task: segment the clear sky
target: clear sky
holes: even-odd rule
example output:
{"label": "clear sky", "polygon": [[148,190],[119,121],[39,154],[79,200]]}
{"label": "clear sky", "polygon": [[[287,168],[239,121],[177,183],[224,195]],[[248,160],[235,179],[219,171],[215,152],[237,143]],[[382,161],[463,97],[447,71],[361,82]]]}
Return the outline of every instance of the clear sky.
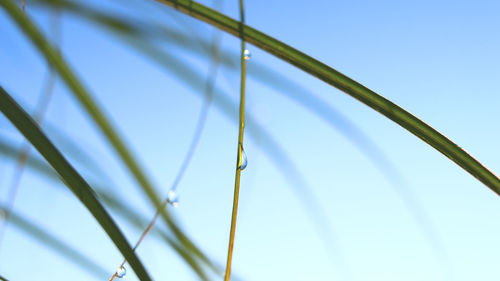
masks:
{"label": "clear sky", "polygon": [[[496,280],[499,274],[500,246],[500,198],[461,168],[395,123],[338,90],[249,44],[252,55],[248,62],[247,97],[247,120],[244,145],[249,166],[242,172],[240,202],[232,272],[243,280],[369,280],[374,281],[411,280]],[[246,23],[324,62],[408,110],[464,148],[493,172],[500,172],[500,126],[500,72],[500,1],[269,1],[255,0],[246,2]],[[170,59],[166,67],[138,52],[110,32],[70,14],[62,13],[60,47],[64,56],[107,113],[164,195],[172,184],[190,144],[203,103],[203,83],[209,74],[210,56],[179,46],[167,37],[151,43],[180,62],[177,67]],[[81,203],[61,185],[29,169],[23,177],[14,210],[48,230],[110,272],[98,279],[10,224],[0,247],[0,274],[12,280],[107,280],[122,260],[122,256]],[[179,207],[173,211],[188,235],[221,265],[225,262],[231,214],[237,143],[237,106],[239,99],[239,72],[237,67],[220,66],[216,81],[217,89],[198,148],[178,188]],[[150,218],[154,212],[118,158],[63,83],[58,79],[46,117],[47,133],[88,180],[107,186],[111,192]],[[0,85],[9,92],[29,111],[33,111],[48,71],[43,58],[4,12],[0,9]],[[108,1],[83,1],[111,13],[167,26],[189,36],[210,41],[214,28],[148,0]],[[168,246],[151,235],[137,250],[155,280],[195,280],[196,276]],[[14,169],[14,162],[0,154],[0,200],[5,204]],[[53,14],[27,2],[27,13],[50,37]],[[20,148],[23,139],[5,117],[0,114],[0,139]],[[226,34],[222,35],[223,54],[238,62],[239,40]],[[96,164],[86,165],[65,146],[61,134],[86,151]],[[141,233],[116,214],[111,212],[133,245]],[[238,2],[224,0],[223,13],[238,18]],[[129,267],[126,280],[138,280]],[[182,68],[192,68],[195,75],[181,73]],[[317,103],[312,110],[303,105]],[[210,0],[202,3],[214,7]],[[221,105],[229,99],[231,106]],[[289,80],[278,80],[274,74]]]}

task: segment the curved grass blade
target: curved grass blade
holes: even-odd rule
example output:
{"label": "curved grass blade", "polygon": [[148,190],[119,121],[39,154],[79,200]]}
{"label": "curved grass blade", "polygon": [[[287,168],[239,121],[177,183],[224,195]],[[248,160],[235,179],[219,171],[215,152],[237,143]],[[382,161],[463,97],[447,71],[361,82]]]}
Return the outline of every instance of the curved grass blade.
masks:
{"label": "curved grass blade", "polygon": [[[97,264],[92,260],[69,245],[61,241],[61,239],[48,232],[38,225],[24,217],[10,210],[10,216],[12,224],[34,239],[39,241],[43,245],[52,249],[63,257],[79,266],[84,270],[94,275],[96,278],[101,279],[106,276],[107,272],[104,268]],[[5,215],[8,210],[8,207],[0,205],[0,211]]]}
{"label": "curved grass blade", "polygon": [[[114,210],[119,215],[126,220],[133,226],[139,230],[143,230],[147,223],[147,219],[134,210],[132,206],[124,203],[128,201],[119,199],[115,193],[112,194],[108,192],[109,188],[105,188],[97,184],[94,184],[96,192],[104,204]],[[167,242],[181,257],[186,263],[192,266],[196,265],[193,269],[200,278],[202,280],[206,280],[206,274],[197,261],[187,254],[185,249],[183,253],[179,250],[183,247],[177,243],[174,238],[170,237],[165,231],[157,229],[153,229],[152,233]],[[62,180],[54,170],[44,162],[36,158],[30,156],[27,160],[26,164],[28,168],[32,169],[36,172],[45,177],[58,183],[63,183]],[[14,160],[19,156],[21,152],[13,146],[1,139],[0,140],[0,153],[13,160]],[[219,266],[215,265],[211,260],[206,257],[202,257],[201,260],[213,271],[222,276],[222,271]],[[105,182],[110,182],[106,180]]]}
{"label": "curved grass blade", "polygon": [[[314,200],[314,196],[309,192],[302,188],[305,186],[305,181],[300,175],[295,167],[288,162],[288,158],[284,152],[280,150],[276,151],[272,151],[273,150],[267,147],[266,146],[266,150],[271,151],[272,155],[274,155],[277,157],[281,157],[281,159],[273,159],[274,163],[275,162],[281,163],[277,166],[281,167],[281,171],[294,171],[291,173],[296,180],[293,180],[290,176],[284,177],[295,187],[294,191],[298,193],[303,200],[300,201],[304,202],[308,201],[310,206],[314,206],[314,208],[306,208],[306,210],[310,215],[311,218],[316,222],[326,221],[324,215],[314,215],[322,210],[317,204],[313,204]],[[334,235],[332,230],[326,230],[329,229],[328,224],[322,223],[316,223],[319,227],[326,234],[322,234],[323,240],[331,240]],[[329,251],[335,253],[336,256],[340,252],[339,247],[341,246],[338,245],[334,246],[329,246],[329,248],[335,248],[335,251]],[[278,147],[272,139],[268,138],[266,142],[272,145],[276,148]],[[327,243],[330,244],[339,244],[337,243]],[[302,187],[300,183],[304,184]],[[154,58],[157,55],[153,55]],[[307,196],[303,194],[308,194]],[[345,266],[341,267],[344,268]]]}
{"label": "curved grass blade", "polygon": [[[249,133],[261,139],[262,148],[281,173],[292,189],[303,204],[304,209],[316,226],[319,234],[328,249],[330,249],[329,253],[336,264],[341,265],[338,269],[345,271],[342,276],[350,276],[344,261],[340,243],[337,242],[336,235],[330,226],[326,214],[308,185],[306,180],[292,160],[276,141],[272,138],[270,133],[265,130],[258,123],[250,114],[246,114],[247,121],[245,125]],[[129,43],[136,45],[136,48],[152,59],[153,62],[160,65],[171,74],[184,82],[186,86],[192,88],[197,95],[202,93],[201,89],[203,84],[203,80],[196,71],[185,63],[153,46],[144,42],[133,41]],[[223,95],[220,89],[215,90],[214,103],[231,121],[236,122],[237,113],[235,110],[236,106],[227,95]]]}
{"label": "curved grass blade", "polygon": [[[99,106],[90,95],[64,60],[61,55],[57,54],[44,37],[30,20],[22,15],[22,13],[11,0],[1,0],[0,4],[14,21],[24,32],[45,58],[48,63],[55,69],[80,103],[97,125],[102,133],[107,139],[139,185],[151,204],[157,209],[161,207],[161,201],[153,184],[136,160],[132,153],[114,127]],[[201,251],[186,235],[176,224],[167,209],[163,209],[161,213],[162,217],[179,241],[183,245],[191,252],[199,256],[204,255]]]}
{"label": "curved grass blade", "polygon": [[[349,280],[350,273],[344,260],[340,244],[334,231],[331,227],[325,211],[315,196],[304,177],[293,161],[281,147],[264,128],[260,126],[256,120],[251,114],[247,113],[245,119],[247,120],[245,125],[249,133],[255,137],[260,139],[261,147],[289,184],[293,191],[303,204],[304,210],[316,226],[321,239],[329,250],[329,254],[339,269],[343,271],[342,275]],[[202,79],[198,73],[187,64],[151,45],[142,42],[132,41],[136,48],[152,59],[153,62],[161,66],[171,74],[181,81],[185,82],[185,85],[193,89],[194,93],[198,94],[202,93],[201,89],[203,84]],[[237,122],[236,116],[238,115],[235,109],[237,106],[228,96],[219,89],[215,91],[214,103],[221,111],[225,115],[233,122]]]}
{"label": "curved grass blade", "polygon": [[125,237],[113,220],[97,199],[92,189],[78,173],[66,160],[61,153],[57,150],[29,116],[10,96],[4,89],[0,87],[0,110],[31,143],[57,172],[62,178],[66,184],[92,214],[120,251],[127,259],[138,277],[142,280],[152,280],[139,259],[132,250]]}
{"label": "curved grass blade", "polygon": [[[436,257],[443,268],[449,268],[447,261],[446,252],[432,222],[422,206],[415,198],[410,188],[394,165],[374,141],[353,123],[334,108],[315,96],[310,94],[301,85],[266,66],[255,61],[248,65],[248,74],[273,89],[300,104],[336,129],[362,152],[384,176],[412,214],[430,245]],[[154,38],[163,39],[195,54],[205,56],[209,51],[209,45],[205,40],[197,37],[191,37],[165,26],[158,26],[142,22],[137,23],[107,14],[78,3],[61,0],[39,0],[35,2],[51,5],[87,19],[115,32],[140,40]],[[221,56],[222,64],[233,69],[237,69],[237,62],[233,59],[234,55],[226,49]]]}
{"label": "curved grass blade", "polygon": [[[500,196],[500,179],[457,145],[436,130],[394,103],[323,63],[273,38],[249,26],[243,25],[243,39],[269,53],[293,65],[348,94],[354,98],[372,108],[401,126],[419,138],[433,147],[472,175]],[[157,2],[165,4],[195,18],[199,19],[219,28],[235,36],[239,36],[241,23],[227,16],[194,1],[186,0],[156,0]]]}

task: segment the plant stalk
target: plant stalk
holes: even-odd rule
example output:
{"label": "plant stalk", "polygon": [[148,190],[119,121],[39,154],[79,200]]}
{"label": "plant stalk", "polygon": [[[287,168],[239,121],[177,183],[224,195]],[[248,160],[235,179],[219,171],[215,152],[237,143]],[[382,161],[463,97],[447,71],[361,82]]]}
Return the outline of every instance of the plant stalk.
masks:
{"label": "plant stalk", "polygon": [[244,128],[245,102],[245,88],[246,66],[245,52],[246,48],[245,41],[243,36],[244,14],[244,9],[243,0],[239,0],[240,12],[240,17],[241,21],[240,26],[241,48],[240,60],[241,66],[240,102],[239,113],[239,127],[237,153],[237,162],[235,176],[235,182],[233,204],[231,224],[227,259],[226,266],[226,270],[224,280],[229,281],[230,279],[232,259],[234,245],[234,241],[236,225],[238,203],[239,197],[241,167],[242,161]]}

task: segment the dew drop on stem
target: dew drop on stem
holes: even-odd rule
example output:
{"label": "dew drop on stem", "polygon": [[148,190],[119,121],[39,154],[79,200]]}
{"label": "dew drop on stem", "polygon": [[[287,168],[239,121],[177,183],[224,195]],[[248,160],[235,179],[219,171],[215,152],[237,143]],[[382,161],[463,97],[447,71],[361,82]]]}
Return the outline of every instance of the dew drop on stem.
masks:
{"label": "dew drop on stem", "polygon": [[242,145],[240,145],[240,158],[238,162],[238,170],[239,168],[242,172],[247,166],[248,162],[247,157]]}
{"label": "dew drop on stem", "polygon": [[244,55],[244,59],[247,60],[249,60],[251,58],[251,54],[249,50],[247,49],[245,49],[243,55]]}
{"label": "dew drop on stem", "polygon": [[122,278],[126,275],[126,271],[125,267],[122,266],[120,267],[116,270],[116,275],[118,278]]}
{"label": "dew drop on stem", "polygon": [[177,195],[175,191],[176,190],[170,189],[167,195],[167,200],[169,204],[176,208],[177,208],[179,204],[179,200]]}

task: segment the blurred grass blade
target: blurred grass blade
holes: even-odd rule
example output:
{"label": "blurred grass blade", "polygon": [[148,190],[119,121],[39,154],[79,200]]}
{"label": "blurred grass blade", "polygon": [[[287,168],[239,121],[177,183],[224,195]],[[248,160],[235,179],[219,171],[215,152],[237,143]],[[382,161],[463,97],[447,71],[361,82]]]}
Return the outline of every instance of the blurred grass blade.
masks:
{"label": "blurred grass blade", "polygon": [[[27,166],[51,178],[59,179],[59,177],[55,171],[49,166],[44,163],[44,162],[30,156],[29,156],[26,162]],[[22,152],[21,150],[17,149],[12,145],[0,138],[0,153],[13,160],[16,160]]]}
{"label": "blurred grass blade", "polygon": [[[340,244],[335,239],[336,236],[329,224],[323,209],[317,202],[316,198],[307,186],[306,181],[298,169],[287,155],[270,135],[262,129],[248,113],[247,118],[247,128],[255,134],[263,136],[263,148],[273,161],[285,178],[290,184],[294,191],[304,204],[304,209],[316,225],[321,238],[330,250],[329,253],[333,258],[337,265],[344,264],[340,248]],[[146,42],[134,40],[134,36],[128,36],[130,33],[124,32],[125,37],[133,47],[152,59],[152,61],[163,67],[190,87],[194,89],[198,95],[202,92],[203,79],[199,79],[199,74],[193,69],[187,66],[185,62],[181,62],[173,56],[167,54],[151,45]],[[234,106],[230,99],[221,95],[217,95],[214,99],[214,103],[227,115],[233,120],[233,111]],[[206,255],[192,246],[186,244],[201,260],[206,260]],[[347,266],[341,265],[339,269],[344,270]],[[350,274],[343,273],[344,277]],[[126,27],[125,30],[131,30]]]}
{"label": "blurred grass blade", "polygon": [[[462,149],[440,133],[422,121],[387,99],[323,63],[273,38],[251,27],[243,25],[243,39],[267,52],[280,58],[346,93],[392,120],[442,153],[487,186],[500,196],[500,179]],[[168,5],[186,14],[206,22],[238,37],[241,23],[229,17],[194,1],[186,0],[155,0],[159,2]]]}
{"label": "blurred grass blade", "polygon": [[[21,230],[34,239],[38,241],[45,246],[51,248],[55,252],[82,268],[84,271],[89,272],[99,279],[103,279],[107,274],[106,270],[95,262],[66,243],[62,242],[60,238],[56,237],[33,222],[18,214],[10,210],[10,221],[13,225]],[[5,214],[8,208],[0,205],[0,211]]]}
{"label": "blurred grass blade", "polygon": [[[22,146],[22,154],[19,155],[8,192],[6,209],[4,218],[0,225],[0,248],[3,243],[3,239],[10,217],[10,213],[13,208],[19,190],[21,186],[21,180],[23,175],[25,163],[31,151],[31,145],[25,141]],[[43,122],[43,118],[46,112],[52,96],[56,80],[56,75],[50,67],[47,72],[47,77],[41,89],[41,93],[38,99],[36,107],[33,114],[33,118],[37,124],[41,124]],[[51,20],[51,33],[55,38],[54,42],[60,45],[60,36],[59,36],[61,27],[59,19],[59,15],[58,11],[54,11]],[[24,0],[23,5],[24,7]]]}
{"label": "blurred grass blade", "polygon": [[[311,94],[299,84],[283,75],[254,60],[247,68],[248,74],[264,84],[301,105],[336,129],[354,145],[359,151],[365,155],[384,176],[407,207],[429,243],[436,257],[443,268],[448,268],[447,256],[440,238],[428,215],[420,204],[396,167],[374,141],[346,117],[322,100]],[[141,47],[137,49],[137,44],[130,43],[134,41],[156,38],[172,43],[196,55],[205,56],[211,52],[209,44],[202,38],[190,36],[165,26],[157,26],[143,22],[139,23],[131,19],[125,19],[96,10],[88,6],[62,0],[39,0],[34,3],[41,3],[59,8],[63,8],[67,11],[91,21],[120,35],[124,35],[131,39],[125,41],[141,52],[153,53],[158,54],[159,50],[154,51],[150,48]],[[221,56],[221,63],[232,69],[238,69],[237,61],[232,58],[238,56],[227,50]],[[171,63],[162,65],[177,70]],[[311,203],[315,201],[314,197],[309,196]],[[148,55],[153,59],[158,55]]]}
{"label": "blurred grass blade", "polygon": [[[125,164],[129,171],[142,188],[141,189],[145,194],[156,209],[161,208],[161,201],[154,186],[141,167],[135,159],[123,140],[124,138],[119,135],[101,109],[71,70],[60,54],[59,56],[43,36],[27,17],[24,17],[22,13],[11,0],[1,0],[0,4],[34,44],[43,55],[49,64],[55,69],[83,107],[92,118],[122,160]],[[164,220],[179,240],[189,251],[199,256],[204,255],[184,233],[176,224],[167,209],[163,209],[161,213]]]}
{"label": "blurred grass blade", "polygon": [[62,178],[66,184],[92,214],[123,255],[129,262],[134,271],[141,280],[151,280],[146,270],[138,258],[132,250],[125,237],[113,220],[97,199],[92,189],[78,173],[66,160],[37,126],[35,122],[30,117],[10,96],[4,89],[0,87],[0,110],[38,151],[57,172]]}
{"label": "blurred grass blade", "polygon": [[[331,227],[325,211],[315,196],[301,172],[293,161],[281,147],[263,127],[259,125],[253,116],[247,112],[245,126],[250,134],[261,140],[261,147],[269,158],[274,164],[300,200],[305,211],[316,226],[316,228],[330,255],[340,270],[345,271],[342,276],[349,276],[348,270],[344,260],[340,244],[336,238],[337,236]],[[202,90],[203,80],[198,72],[187,63],[181,61],[172,55],[166,53],[150,44],[133,40],[128,42],[145,55],[151,58],[152,62],[158,64],[189,87],[197,94],[203,94]],[[221,111],[225,115],[233,122],[237,122],[237,114],[236,110],[237,106],[230,98],[219,89],[215,90],[214,103]]]}
{"label": "blurred grass blade", "polygon": [[[176,193],[179,184],[193,156],[198,144],[205,126],[210,106],[212,101],[214,85],[219,64],[219,47],[221,39],[220,32],[215,28],[212,41],[211,52],[210,68],[205,87],[205,100],[200,111],[194,134],[187,152],[179,170],[177,173],[173,183],[170,188],[169,193],[171,192]],[[150,222],[138,240],[133,249],[136,250],[151,230],[152,230],[161,211],[159,208]],[[202,272],[200,267],[194,261],[189,263],[191,266],[202,280],[208,280],[208,277]],[[188,253],[178,245],[170,243],[183,258]],[[163,210],[170,201],[168,196],[164,200],[161,207]],[[109,281],[112,281],[117,276],[116,271]],[[126,262],[126,260],[124,260],[119,268],[122,268]]]}
{"label": "blurred grass blade", "polygon": [[[126,200],[121,200],[116,193],[109,193],[110,188],[102,186],[98,184],[92,184],[95,188],[95,190],[99,197],[106,206],[111,208],[117,214],[126,220],[126,221],[139,230],[143,230],[147,224],[147,218],[135,211],[134,207],[126,203]],[[186,254],[186,250],[181,252],[182,245],[180,245],[169,235],[165,231],[154,228],[152,233],[167,242],[188,265],[196,266],[192,268],[202,281],[207,279],[206,274],[201,266],[196,261]],[[28,168],[32,169],[36,172],[45,177],[58,183],[63,183],[58,174],[49,166],[44,162],[31,156],[27,160],[26,164]],[[20,155],[21,151],[20,151],[3,139],[0,138],[0,156],[2,154],[11,160],[15,160]],[[222,276],[223,273],[219,266],[215,265],[211,260],[204,256],[200,258],[201,261],[216,273]],[[109,183],[107,177],[102,181]],[[80,150],[78,153],[83,154]]]}

